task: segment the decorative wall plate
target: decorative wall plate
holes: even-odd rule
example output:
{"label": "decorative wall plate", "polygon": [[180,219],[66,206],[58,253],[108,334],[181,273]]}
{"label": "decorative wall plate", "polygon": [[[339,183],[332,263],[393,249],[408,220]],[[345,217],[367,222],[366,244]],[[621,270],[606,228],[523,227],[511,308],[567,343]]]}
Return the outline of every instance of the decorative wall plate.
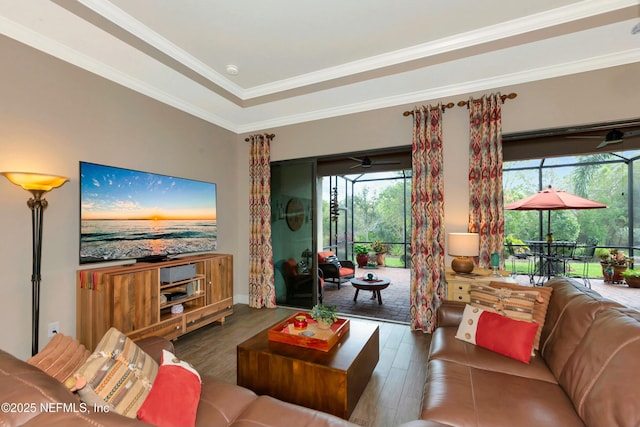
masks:
{"label": "decorative wall plate", "polygon": [[292,231],[296,231],[301,228],[305,218],[304,207],[300,199],[294,197],[289,200],[286,207],[286,218],[287,224]]}

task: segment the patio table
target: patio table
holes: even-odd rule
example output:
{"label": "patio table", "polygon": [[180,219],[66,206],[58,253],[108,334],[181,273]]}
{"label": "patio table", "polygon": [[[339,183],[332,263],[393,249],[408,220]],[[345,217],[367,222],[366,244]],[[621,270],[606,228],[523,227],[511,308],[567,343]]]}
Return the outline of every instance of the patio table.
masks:
{"label": "patio table", "polygon": [[[542,284],[545,280],[560,274],[565,274],[566,262],[572,258],[576,245],[576,241],[539,241],[531,240],[525,242],[529,247],[534,256],[539,257],[538,269],[533,272],[540,277],[538,284]],[[558,267],[558,263],[562,263],[562,271]]]}

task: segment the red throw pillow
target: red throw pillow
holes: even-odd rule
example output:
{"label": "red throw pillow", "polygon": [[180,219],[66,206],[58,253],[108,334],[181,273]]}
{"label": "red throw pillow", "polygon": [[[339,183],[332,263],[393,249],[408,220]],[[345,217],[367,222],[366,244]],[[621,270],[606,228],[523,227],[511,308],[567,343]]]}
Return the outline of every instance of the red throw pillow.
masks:
{"label": "red throw pillow", "polygon": [[467,305],[464,311],[462,320],[456,334],[456,338],[526,363],[530,362],[533,344],[538,327],[538,323],[511,319],[505,316]]}
{"label": "red throw pillow", "polygon": [[162,363],[148,395],[137,413],[138,419],[160,427],[185,426],[194,426],[201,390],[201,380],[199,375],[192,366],[178,359],[170,352],[163,350]]}
{"label": "red throw pillow", "polygon": [[318,255],[318,262],[322,264],[322,263],[326,263],[326,258],[334,255],[335,254],[331,251],[326,251],[324,252],[319,252]]}

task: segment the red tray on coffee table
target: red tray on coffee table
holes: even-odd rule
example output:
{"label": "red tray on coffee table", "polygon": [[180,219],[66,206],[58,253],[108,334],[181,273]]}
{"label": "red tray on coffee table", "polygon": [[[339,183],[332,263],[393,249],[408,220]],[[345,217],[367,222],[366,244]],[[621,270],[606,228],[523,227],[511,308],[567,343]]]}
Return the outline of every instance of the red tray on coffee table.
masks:
{"label": "red tray on coffee table", "polygon": [[[311,318],[309,313],[299,312],[294,315],[281,322],[268,330],[268,340],[324,351],[329,351],[346,333],[349,329],[349,320],[340,318],[332,325],[330,329],[321,329],[317,326],[317,322]],[[303,329],[294,328],[294,319],[298,316],[305,316],[307,320],[307,327]]]}

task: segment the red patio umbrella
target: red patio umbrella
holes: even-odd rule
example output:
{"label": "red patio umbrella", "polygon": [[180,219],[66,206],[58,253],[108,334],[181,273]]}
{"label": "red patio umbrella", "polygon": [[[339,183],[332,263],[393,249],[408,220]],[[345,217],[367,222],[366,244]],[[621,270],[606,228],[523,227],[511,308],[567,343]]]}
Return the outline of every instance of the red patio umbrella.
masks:
{"label": "red patio umbrella", "polygon": [[[568,193],[562,190],[554,190],[550,184],[547,188],[542,190],[535,194],[504,206],[506,210],[548,210],[548,226],[547,231],[551,234],[550,221],[550,210],[581,209],[590,209],[607,208],[605,204],[600,203]],[[551,257],[551,245],[549,239],[547,242],[547,256]],[[547,276],[551,277],[551,263],[547,263]],[[540,269],[541,273],[544,271],[542,263],[542,255],[541,260]]]}
{"label": "red patio umbrella", "polygon": [[547,188],[542,190],[537,193],[520,200],[504,206],[504,210],[548,210],[548,231],[550,234],[550,210],[580,209],[589,209],[608,208],[605,204],[597,202],[568,193],[562,190],[553,189],[550,184]]}

